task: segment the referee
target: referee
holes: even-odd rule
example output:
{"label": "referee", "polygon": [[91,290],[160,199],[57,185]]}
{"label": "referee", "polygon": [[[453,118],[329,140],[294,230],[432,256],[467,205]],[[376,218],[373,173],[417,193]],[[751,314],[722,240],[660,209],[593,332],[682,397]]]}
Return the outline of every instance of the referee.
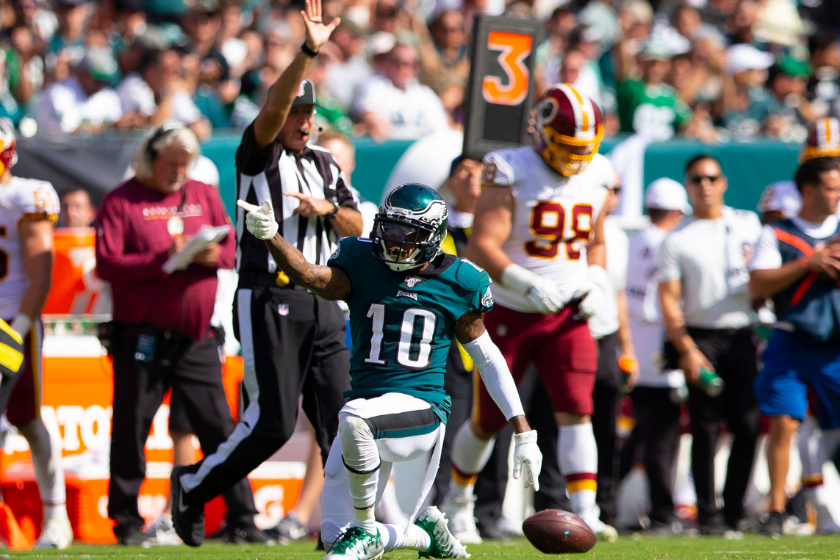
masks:
{"label": "referee", "polygon": [[[757,351],[754,330],[755,316],[748,287],[749,277],[747,262],[761,233],[761,226],[756,214],[726,207],[723,201],[728,182],[717,159],[701,154],[689,160],[686,169],[686,187],[695,213],[664,239],[657,257],[660,303],[668,340],[663,352],[667,370],[682,369],[689,388],[688,406],[693,439],[691,457],[697,500],[700,535],[723,536],[736,530],[744,515],[743,500],[751,472],[760,428],[760,417],[753,390],[753,383],[757,374]],[[734,437],[723,492],[724,508],[719,512],[715,499],[714,455],[723,417]],[[703,389],[703,369],[714,371],[726,384],[720,395]]]}
{"label": "referee", "polygon": [[[199,547],[204,538],[204,504],[266,460],[289,439],[295,427],[299,397],[303,394],[303,408],[314,427],[324,461],[337,431],[338,413],[344,403],[343,392],[349,389],[349,351],[345,343],[345,320],[337,303],[325,301],[290,282],[277,268],[264,242],[244,234],[244,211],[237,214],[237,268],[240,278],[234,305],[234,331],[241,344],[244,361],[245,414],[234,432],[216,452],[195,465],[176,468],[172,472],[173,518],[176,531],[186,544]],[[313,83],[303,78],[310,64],[339,22],[338,17],[326,26],[321,20],[321,0],[307,0],[303,16],[307,36],[297,56],[272,87],[255,121],[246,128],[236,155],[238,198],[259,206],[269,201],[273,207],[280,234],[302,252],[307,261],[324,265],[334,250],[339,236],[356,236],[362,233],[362,218],[337,164],[327,150],[306,146],[314,126],[316,102]]]}

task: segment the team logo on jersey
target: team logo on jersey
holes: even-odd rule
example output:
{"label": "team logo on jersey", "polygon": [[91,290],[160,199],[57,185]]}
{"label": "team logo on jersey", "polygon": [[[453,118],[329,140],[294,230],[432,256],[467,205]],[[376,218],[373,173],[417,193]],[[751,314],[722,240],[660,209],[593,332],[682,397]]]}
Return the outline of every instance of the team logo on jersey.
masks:
{"label": "team logo on jersey", "polygon": [[338,258],[340,251],[340,245],[338,245],[335,250],[330,257],[329,261],[330,260],[333,260],[337,258]]}
{"label": "team logo on jersey", "polygon": [[397,297],[406,297],[412,299],[417,302],[418,298],[417,294],[400,290],[398,290],[396,296]]}
{"label": "team logo on jersey", "polygon": [[407,277],[404,282],[405,285],[410,288],[414,288],[417,285],[425,281],[426,280],[421,278],[415,277]]}
{"label": "team logo on jersey", "polygon": [[481,303],[483,307],[492,307],[493,303],[493,300],[491,292],[490,287],[488,286],[484,295],[482,298]]}
{"label": "team logo on jersey", "polygon": [[288,316],[289,314],[289,305],[284,303],[285,304],[279,304],[278,307],[278,312],[280,316]]}

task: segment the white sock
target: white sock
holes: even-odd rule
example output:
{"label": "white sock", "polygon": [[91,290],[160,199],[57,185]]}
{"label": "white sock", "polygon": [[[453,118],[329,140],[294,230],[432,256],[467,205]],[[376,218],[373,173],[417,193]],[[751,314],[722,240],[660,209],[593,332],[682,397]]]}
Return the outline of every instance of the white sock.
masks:
{"label": "white sock", "polygon": [[408,527],[407,532],[403,526],[387,524],[381,524],[377,523],[377,528],[379,529],[385,553],[400,549],[408,549],[424,552],[429,550],[431,546],[431,536],[424,530],[415,524]]}
{"label": "white sock", "polygon": [[817,427],[816,419],[807,415],[802,423],[799,431],[797,444],[802,466],[802,477],[803,484],[807,485],[812,477],[818,475],[821,479],[822,469],[820,459],[820,443],[822,434]]}
{"label": "white sock", "polygon": [[[60,508],[66,517],[66,493],[61,451],[58,438],[51,438],[49,433],[41,419],[37,418],[18,431],[24,436],[30,446],[31,456],[35,471],[42,503]],[[45,507],[45,516],[48,514]]]}
{"label": "white sock", "polygon": [[375,535],[377,529],[374,514],[374,507],[370,507],[364,509],[354,508],[354,518],[350,525],[364,529],[367,533]]}
{"label": "white sock", "polygon": [[450,485],[450,496],[464,499],[472,497],[475,481],[478,475],[483,469],[492,454],[495,438],[485,441],[475,436],[468,421],[461,426],[456,434],[451,453],[452,473],[452,481]]}
{"label": "white sock", "polygon": [[558,457],[561,470],[565,476],[573,510],[576,514],[597,512],[596,500],[597,484],[596,480],[598,456],[597,448],[591,423],[584,423],[575,425],[561,426],[558,447]]}
{"label": "white sock", "polygon": [[369,427],[363,419],[354,415],[342,413],[339,417],[339,436],[344,464],[347,471],[349,489],[354,508],[354,518],[351,525],[361,527],[368,533],[375,534],[376,530],[374,507],[378,486],[380,459],[377,447]]}
{"label": "white sock", "polygon": [[62,504],[60,505],[44,505],[43,510],[44,513],[43,516],[44,521],[56,518],[67,518],[66,505]]}

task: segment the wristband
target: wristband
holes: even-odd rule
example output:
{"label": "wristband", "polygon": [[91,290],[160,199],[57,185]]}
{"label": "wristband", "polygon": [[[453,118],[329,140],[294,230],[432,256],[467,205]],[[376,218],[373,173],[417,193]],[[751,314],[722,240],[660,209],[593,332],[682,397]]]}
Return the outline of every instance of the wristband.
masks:
{"label": "wristband", "polygon": [[336,217],[337,214],[341,207],[337,200],[333,200],[331,201],[334,207],[333,212],[327,216],[328,219],[332,219]]}
{"label": "wristband", "polygon": [[315,51],[308,47],[308,46],[305,41],[304,42],[301,47],[301,51],[308,56],[308,57],[313,58],[318,55],[318,51]]}

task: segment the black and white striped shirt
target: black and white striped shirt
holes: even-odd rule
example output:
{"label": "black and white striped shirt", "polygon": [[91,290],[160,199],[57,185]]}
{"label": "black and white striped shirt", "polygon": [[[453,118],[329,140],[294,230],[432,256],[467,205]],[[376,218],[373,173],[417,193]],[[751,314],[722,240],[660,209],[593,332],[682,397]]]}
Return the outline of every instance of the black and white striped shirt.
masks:
{"label": "black and white striped shirt", "polygon": [[[344,180],[344,176],[328,150],[307,146],[301,154],[292,153],[276,141],[263,149],[256,143],[252,123],[245,131],[235,159],[237,171],[237,197],[259,207],[267,200],[271,200],[281,236],[300,250],[309,263],[324,265],[336,247],[338,236],[325,216],[307,219],[291,214],[300,204],[296,198],[283,195],[283,192],[299,192],[311,197],[337,201],[341,207],[357,208],[355,200]],[[277,266],[264,243],[245,231],[245,211],[237,207],[236,234],[237,243],[236,266],[238,272],[248,271],[274,273]]]}

